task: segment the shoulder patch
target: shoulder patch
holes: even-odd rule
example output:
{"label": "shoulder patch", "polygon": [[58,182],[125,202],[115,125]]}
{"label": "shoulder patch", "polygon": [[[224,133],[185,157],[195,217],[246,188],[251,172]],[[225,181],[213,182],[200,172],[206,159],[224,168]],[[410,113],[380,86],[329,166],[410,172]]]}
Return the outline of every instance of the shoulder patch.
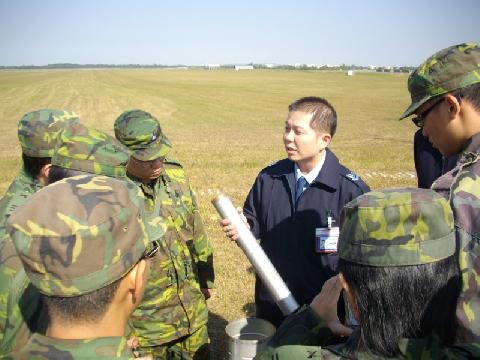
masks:
{"label": "shoulder patch", "polygon": [[352,181],[355,182],[359,180],[359,176],[356,174],[352,172],[349,173],[345,175],[346,177],[347,178]]}

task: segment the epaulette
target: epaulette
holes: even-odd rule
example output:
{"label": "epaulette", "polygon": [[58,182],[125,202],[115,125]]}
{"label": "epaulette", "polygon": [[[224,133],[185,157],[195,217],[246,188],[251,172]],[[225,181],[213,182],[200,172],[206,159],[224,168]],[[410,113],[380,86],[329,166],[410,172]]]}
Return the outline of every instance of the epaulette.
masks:
{"label": "epaulette", "polygon": [[357,183],[362,180],[360,178],[358,175],[342,165],[341,166],[341,175],[353,183]]}

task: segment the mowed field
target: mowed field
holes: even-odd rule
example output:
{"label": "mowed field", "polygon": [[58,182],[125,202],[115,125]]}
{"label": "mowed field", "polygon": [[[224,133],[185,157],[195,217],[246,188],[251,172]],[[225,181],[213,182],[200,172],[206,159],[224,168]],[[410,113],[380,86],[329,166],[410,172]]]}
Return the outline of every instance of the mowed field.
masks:
{"label": "mowed field", "polygon": [[267,165],[285,156],[281,139],[289,103],[301,97],[313,95],[325,97],[335,106],[338,116],[338,127],[331,148],[345,165],[360,175],[373,189],[416,185],[412,151],[415,126],[408,120],[401,122],[397,120],[409,102],[406,74],[359,73],[350,77],[341,72],[255,70],[251,71],[155,70],[49,70],[45,71],[0,71],[0,194],[3,194],[21,166],[21,151],[16,134],[17,123],[24,113],[41,108],[67,108],[78,113],[83,123],[112,134],[114,120],[122,111],[136,108],[146,110],[157,116],[165,132],[173,143],[173,149],[170,155],[182,163],[193,187],[211,240],[215,248],[216,290],[209,301],[210,319],[209,327],[215,359],[224,359],[226,352],[225,326],[229,321],[254,314],[253,297],[254,277],[250,266],[240,249],[225,238],[218,225],[218,217],[210,201],[219,192],[229,195],[237,206],[241,206],[258,172]]}

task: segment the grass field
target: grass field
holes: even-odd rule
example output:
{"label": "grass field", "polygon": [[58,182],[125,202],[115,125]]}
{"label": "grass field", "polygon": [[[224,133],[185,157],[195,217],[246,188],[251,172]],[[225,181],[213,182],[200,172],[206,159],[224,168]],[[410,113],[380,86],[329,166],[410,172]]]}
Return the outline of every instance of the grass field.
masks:
{"label": "grass field", "polygon": [[209,326],[216,360],[224,358],[226,349],[224,329],[227,322],[253,313],[253,290],[254,278],[249,265],[240,250],[223,236],[217,223],[218,218],[210,201],[219,191],[228,194],[238,206],[242,204],[255,177],[263,167],[284,156],[282,133],[289,103],[303,96],[313,95],[325,97],[335,106],[339,119],[338,128],[331,147],[345,165],[360,175],[374,189],[396,186],[416,186],[412,153],[414,126],[410,121],[396,121],[409,102],[405,74],[358,73],[351,78],[340,72],[281,71],[244,71],[126,70],[95,70],[55,71],[44,71],[0,71],[0,193],[4,192],[21,166],[21,152],[16,135],[16,125],[24,113],[41,108],[68,108],[78,113],[84,124],[112,133],[114,120],[124,110],[139,108],[153,113],[160,119],[163,129],[174,145],[171,156],[183,163],[195,191],[210,237],[215,249],[216,289],[209,305],[211,319]]}

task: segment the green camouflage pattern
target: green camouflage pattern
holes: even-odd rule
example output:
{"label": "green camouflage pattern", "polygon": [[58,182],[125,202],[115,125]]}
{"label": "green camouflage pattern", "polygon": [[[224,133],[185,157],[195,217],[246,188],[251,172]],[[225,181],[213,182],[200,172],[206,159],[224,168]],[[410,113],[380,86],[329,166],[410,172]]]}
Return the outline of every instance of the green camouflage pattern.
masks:
{"label": "green camouflage pattern", "polygon": [[408,87],[411,97],[411,103],[399,119],[405,118],[411,115],[424,103],[433,98],[465,87],[473,84],[480,83],[480,49],[478,45],[474,43],[464,43],[446,48],[434,54],[423,63],[409,76],[408,83]]}
{"label": "green camouflage pattern", "polygon": [[[214,279],[212,248],[205,232],[195,199],[182,167],[177,163],[167,159],[160,177],[150,185],[146,185],[135,179],[145,195],[145,205],[148,216],[147,228],[160,229],[162,250],[151,263],[150,274],[142,302],[131,317],[131,324],[142,348],[152,352],[151,347],[157,347],[191,334],[207,324],[208,316],[206,302],[200,288],[212,288]],[[204,345],[208,338],[197,342],[191,339],[189,351],[193,353]],[[154,349],[161,353],[162,349]]]}
{"label": "green camouflage pattern", "polygon": [[0,201],[0,237],[5,231],[5,224],[8,217],[14,212],[16,208],[24,204],[30,196],[43,187],[42,183],[36,179],[32,178],[23,168],[20,172],[9,186],[4,196]]}
{"label": "green camouflage pattern", "polygon": [[342,211],[338,249],[339,257],[350,262],[372,266],[401,266],[425,264],[441,260],[453,255],[455,251],[455,240],[453,214],[447,201],[434,191],[427,189],[405,188],[400,188],[368,192],[347,203]]}
{"label": "green camouflage pattern", "polygon": [[51,338],[38,334],[34,334],[23,348],[4,357],[4,359],[26,360],[35,359],[44,360],[56,359],[135,359],[133,353],[127,344],[127,339],[122,337],[107,337],[91,339],[69,340]]}
{"label": "green camouflage pattern", "polygon": [[122,113],[115,121],[114,126],[115,136],[122,144],[126,146],[132,151],[135,158],[142,161],[148,161],[163,157],[167,154],[171,147],[171,143],[161,129],[159,121],[149,113],[142,110],[130,110]]}
{"label": "green camouflage pattern", "polygon": [[[336,345],[324,346],[323,335],[329,331],[325,324],[308,306],[304,306],[301,310],[289,316],[282,324],[273,337],[269,340],[264,349],[257,353],[254,360],[284,360],[317,359],[336,359],[379,360],[385,358],[364,350],[359,346],[360,336],[358,329],[342,343]],[[400,339],[399,346],[401,355],[388,359],[452,359],[463,360],[480,358],[480,342],[463,343],[444,347],[435,336],[417,339]]]}
{"label": "green camouflage pattern", "polygon": [[480,134],[475,134],[467,143],[455,168],[441,177],[432,185],[432,189],[436,191],[449,200],[453,212],[455,224],[458,260],[462,279],[462,291],[458,302],[457,315],[463,328],[462,341],[480,341],[480,241]]}
{"label": "green camouflage pattern", "polygon": [[32,196],[22,208],[11,215],[6,226],[32,284],[44,294],[51,296],[76,296],[97,290],[119,279],[129,271],[143,255],[148,239],[144,223],[142,198],[134,184],[102,176],[83,175],[62,180],[42,189]]}
{"label": "green camouflage pattern", "polygon": [[142,348],[142,356],[151,356],[155,359],[184,360],[205,360],[210,359],[209,355],[210,351],[208,329],[206,323],[189,336],[180,338],[175,341],[170,342],[164,345],[145,348]]}
{"label": "green camouflage pattern", "polygon": [[63,129],[58,136],[57,144],[52,160],[52,164],[63,168],[119,178],[126,178],[126,172],[125,167],[129,158],[129,150],[114,138],[109,135],[78,123],[69,125]]}
{"label": "green camouflage pattern", "polygon": [[25,114],[20,121],[18,125],[18,137],[24,154],[33,157],[52,157],[56,141],[56,137],[59,131],[68,123],[76,123],[80,121],[77,115],[73,111],[54,109],[42,109]]}

